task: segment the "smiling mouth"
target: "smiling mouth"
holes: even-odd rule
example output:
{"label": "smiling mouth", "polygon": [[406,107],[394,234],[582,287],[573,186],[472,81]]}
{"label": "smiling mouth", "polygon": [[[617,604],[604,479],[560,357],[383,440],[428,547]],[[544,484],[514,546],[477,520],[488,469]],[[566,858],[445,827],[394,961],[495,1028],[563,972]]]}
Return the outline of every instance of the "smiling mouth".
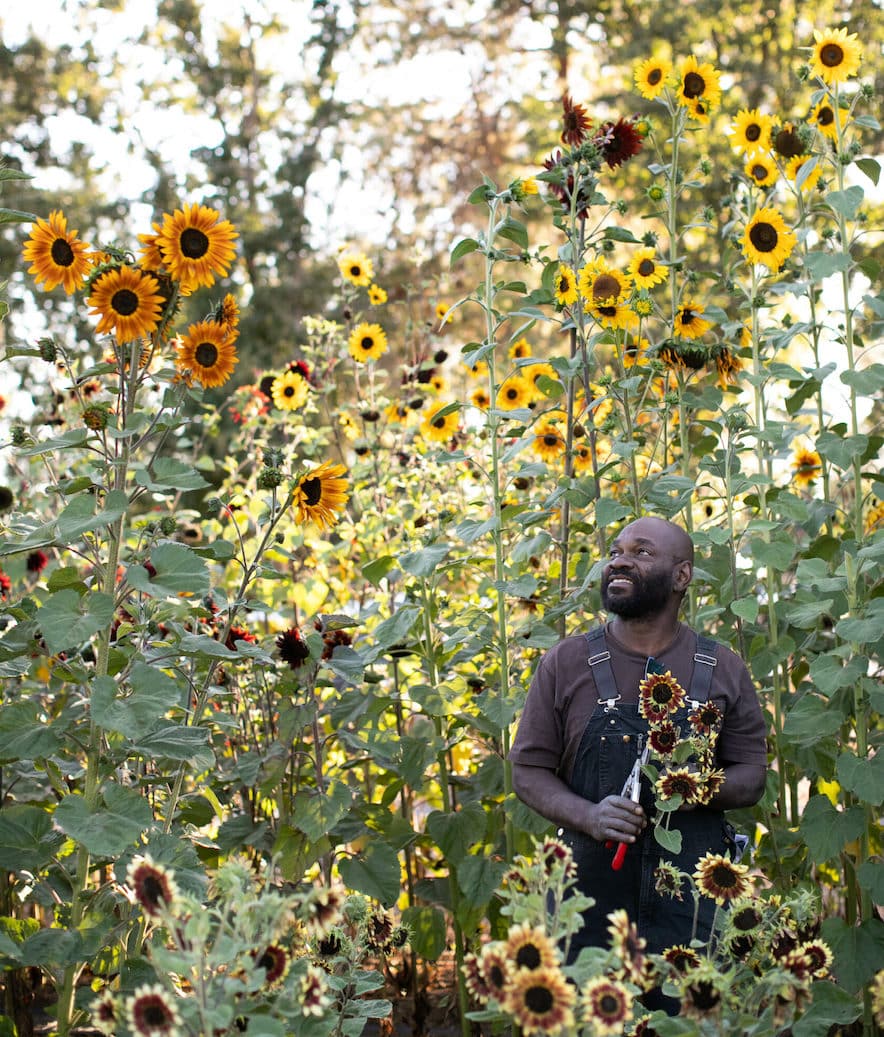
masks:
{"label": "smiling mouth", "polygon": [[619,585],[633,585],[634,583],[632,578],[624,576],[618,576],[609,578],[607,586],[610,587]]}

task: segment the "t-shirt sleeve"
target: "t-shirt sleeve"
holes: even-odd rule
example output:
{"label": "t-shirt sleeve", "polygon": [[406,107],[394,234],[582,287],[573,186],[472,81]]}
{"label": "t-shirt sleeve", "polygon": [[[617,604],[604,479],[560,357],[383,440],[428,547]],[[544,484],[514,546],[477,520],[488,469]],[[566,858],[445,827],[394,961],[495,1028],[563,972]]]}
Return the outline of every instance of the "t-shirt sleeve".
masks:
{"label": "t-shirt sleeve", "polygon": [[735,693],[728,702],[724,721],[718,740],[718,759],[727,763],[748,763],[767,764],[767,726],[754,684],[743,660],[729,651],[726,663],[733,672],[732,683]]}
{"label": "t-shirt sleeve", "polygon": [[561,763],[564,739],[560,715],[556,707],[556,684],[552,653],[548,653],[541,661],[535,672],[509,755],[510,761],[521,765],[536,766],[556,771]]}

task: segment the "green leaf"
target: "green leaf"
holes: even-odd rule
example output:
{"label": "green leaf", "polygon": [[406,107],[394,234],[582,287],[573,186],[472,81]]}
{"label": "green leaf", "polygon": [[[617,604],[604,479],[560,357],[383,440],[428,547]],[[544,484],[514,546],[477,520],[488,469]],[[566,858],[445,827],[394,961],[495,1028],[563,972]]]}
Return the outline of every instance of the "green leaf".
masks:
{"label": "green leaf", "polygon": [[445,559],[452,549],[452,545],[444,542],[430,545],[420,550],[402,555],[399,560],[401,567],[412,575],[418,577],[429,577],[437,566]]}
{"label": "green leaf", "polygon": [[615,523],[631,514],[630,507],[612,498],[602,497],[595,502],[595,510],[596,524],[598,528],[604,528]]}
{"label": "green leaf", "polygon": [[841,381],[852,388],[859,395],[873,397],[877,397],[884,386],[884,364],[878,363],[872,363],[859,370],[845,370],[839,376]]}
{"label": "green leaf", "polygon": [[38,715],[38,703],[27,701],[23,702],[5,702],[0,710],[0,761],[23,760],[34,760],[50,757],[57,751],[63,740],[54,726],[47,723],[41,711]]}
{"label": "green leaf", "polygon": [[783,726],[783,737],[791,744],[797,746],[812,746],[821,739],[838,732],[845,719],[844,713],[816,694],[809,693],[802,696],[789,710]]}
{"label": "green leaf", "polygon": [[387,576],[390,571],[395,568],[397,564],[396,560],[393,556],[385,555],[365,563],[361,568],[362,575],[374,586],[378,587],[382,579]]}
{"label": "green leaf", "polygon": [[457,243],[452,250],[450,256],[450,264],[452,266],[462,258],[480,248],[479,242],[472,238],[464,238]]}
{"label": "green leaf", "polygon": [[869,892],[874,903],[880,905],[884,904],[884,864],[879,860],[867,860],[857,870],[857,877],[862,888]]}
{"label": "green leaf", "polygon": [[681,852],[682,839],[680,830],[674,829],[668,829],[661,825],[655,825],[654,830],[654,838],[664,849],[673,854],[677,854]]}
{"label": "green leaf", "polygon": [[836,765],[836,774],[842,787],[856,794],[861,800],[874,806],[884,803],[884,753],[879,752],[872,756],[862,759],[850,751],[844,751],[838,758]]}
{"label": "green leaf", "polygon": [[842,619],[835,625],[835,631],[842,639],[862,645],[872,644],[884,635],[884,599],[873,599],[868,606],[866,616],[849,616]]}
{"label": "green leaf", "polygon": [[152,760],[167,759],[189,763],[195,770],[201,771],[212,767],[215,761],[214,753],[208,743],[208,730],[203,727],[186,726],[182,724],[166,724],[143,736],[133,742],[133,750]]}
{"label": "green leaf", "polygon": [[851,993],[859,992],[872,978],[884,959],[884,924],[877,918],[867,919],[858,926],[851,926],[839,917],[828,917],[823,922],[821,935],[831,948],[835,957],[833,973],[839,984]]}
{"label": "green leaf", "polygon": [[128,497],[123,491],[112,491],[105,497],[104,506],[99,511],[95,511],[96,498],[87,494],[76,498],[62,511],[57,520],[58,538],[65,543],[72,542],[88,531],[94,531],[119,520],[128,510]]}
{"label": "green leaf", "polygon": [[875,159],[863,157],[856,160],[856,166],[871,180],[874,185],[878,185],[881,169],[880,165]]}
{"label": "green leaf", "polygon": [[862,1009],[856,997],[827,980],[815,980],[811,987],[812,1003],[790,1027],[793,1037],[825,1037],[832,1032],[833,1027],[838,1027],[857,1019]]}
{"label": "green leaf", "polygon": [[91,701],[93,719],[103,728],[118,732],[130,739],[137,739],[155,729],[167,712],[174,706],[185,701],[186,689],[161,670],[137,661],[133,666],[125,689],[121,689],[112,678],[97,678],[93,685]]}
{"label": "green leaf", "polygon": [[313,842],[317,842],[321,836],[328,834],[348,812],[352,803],[353,795],[349,787],[341,781],[332,781],[323,794],[320,790],[306,794],[300,794],[296,797],[293,818],[294,825],[299,829]]}
{"label": "green leaf", "polygon": [[377,654],[382,654],[386,649],[404,642],[420,617],[421,613],[419,607],[413,604],[405,604],[391,616],[379,624],[374,633],[374,646],[377,650]]}
{"label": "green leaf", "polygon": [[179,491],[188,491],[201,489],[211,485],[193,467],[174,458],[160,457],[154,461],[150,471],[142,469],[136,472],[135,479],[136,483],[152,491],[173,493]]}
{"label": "green leaf", "polygon": [[0,811],[0,868],[10,871],[27,870],[36,873],[46,866],[64,841],[64,836],[54,829],[51,815],[42,808],[26,804],[13,803]]}
{"label": "green leaf", "polygon": [[811,279],[815,282],[819,282],[836,273],[848,270],[851,262],[851,256],[845,253],[809,252],[804,257],[806,266]]}
{"label": "green leaf", "polygon": [[483,855],[468,855],[457,864],[456,872],[458,885],[469,904],[478,908],[486,908],[500,883],[508,867],[504,862],[493,860]]}
{"label": "green leaf", "polygon": [[431,904],[407,907],[402,913],[402,923],[411,931],[410,943],[417,956],[429,961],[436,961],[447,947],[447,924],[444,912]]}
{"label": "green leaf", "polygon": [[604,229],[603,236],[606,240],[636,244],[641,243],[629,229],[614,226],[610,226]]}
{"label": "green leaf", "polygon": [[802,629],[809,629],[815,626],[822,617],[828,614],[833,604],[834,599],[823,599],[806,602],[796,602],[785,609],[785,616],[788,622]]}
{"label": "green leaf", "polygon": [[842,190],[836,190],[830,191],[824,196],[824,200],[833,210],[841,215],[846,220],[853,220],[864,198],[863,188],[854,185]]}
{"label": "green leaf", "polygon": [[37,620],[49,652],[56,654],[77,647],[99,631],[108,628],[113,619],[114,611],[113,597],[99,592],[80,594],[74,589],[64,589],[50,596],[37,613]]}
{"label": "green leaf", "polygon": [[855,656],[850,658],[846,665],[839,657],[832,654],[823,654],[812,660],[809,669],[810,679],[819,691],[828,697],[836,691],[853,684],[868,671],[868,659],[864,656]]}
{"label": "green leaf", "polygon": [[511,217],[506,217],[497,228],[497,234],[502,237],[512,241],[518,245],[523,249],[527,250],[529,246],[529,240],[527,231],[523,223]]}
{"label": "green leaf", "polygon": [[109,784],[102,793],[105,809],[97,808],[91,812],[84,796],[77,794],[69,794],[60,801],[53,814],[54,821],[63,832],[80,844],[91,854],[98,856],[116,856],[138,841],[143,831],[153,823],[153,814],[149,803],[139,793],[116,784]]}
{"label": "green leaf", "polygon": [[427,832],[443,852],[449,864],[458,865],[467,855],[470,848],[484,837],[487,824],[485,813],[480,803],[472,802],[467,804],[459,811],[448,813],[438,810],[432,812],[427,816],[426,827]]}
{"label": "green leaf", "polygon": [[397,852],[384,842],[376,841],[369,843],[365,850],[357,856],[341,859],[338,864],[339,872],[344,883],[348,887],[380,901],[386,907],[390,907],[398,898],[400,890],[400,864]]}
{"label": "green leaf", "polygon": [[749,596],[732,601],[729,607],[733,613],[742,619],[751,623],[756,620],[760,609],[760,604],[756,596]]}
{"label": "green leaf", "polygon": [[869,441],[867,436],[861,435],[844,437],[831,430],[825,430],[818,435],[815,444],[816,450],[830,462],[841,469],[846,470],[851,467],[855,459],[862,457],[868,446]]}
{"label": "green leaf", "polygon": [[821,864],[838,856],[847,844],[861,835],[865,829],[865,813],[863,807],[855,806],[843,811],[836,809],[826,795],[816,794],[809,799],[801,819],[800,826],[801,833],[815,862]]}
{"label": "green leaf", "polygon": [[135,589],[155,598],[176,597],[180,595],[199,597],[207,593],[210,586],[208,569],[204,560],[183,544],[169,542],[156,545],[151,551],[149,560],[156,572],[152,577],[144,566],[132,565],[127,569],[127,578]]}

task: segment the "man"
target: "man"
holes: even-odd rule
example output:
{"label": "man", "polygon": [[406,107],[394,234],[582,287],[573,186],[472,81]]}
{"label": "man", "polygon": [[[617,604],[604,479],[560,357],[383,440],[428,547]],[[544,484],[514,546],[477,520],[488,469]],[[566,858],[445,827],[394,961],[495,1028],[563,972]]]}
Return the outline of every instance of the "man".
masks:
{"label": "man", "polygon": [[[695,924],[693,896],[685,889],[682,901],[655,891],[654,872],[661,860],[671,860],[682,872],[693,873],[698,858],[708,851],[725,854],[730,846],[723,810],[755,804],[764,792],[767,764],[765,723],[749,673],[741,659],[730,650],[698,635],[677,618],[693,573],[693,544],[686,531],[660,518],[644,517],[626,526],[615,539],[601,577],[602,605],[614,618],[587,634],[568,636],[546,653],[537,668],[510,755],[515,792],[521,800],[557,825],[574,852],[580,890],[597,901],[584,915],[585,926],[571,943],[571,961],[583,946],[608,946],[607,914],[624,907],[652,952],[690,941]],[[724,781],[706,806],[681,808],[671,819],[671,828],[681,831],[682,849],[677,856],[664,851],[646,825],[655,799],[645,776],[639,803],[621,795],[625,779],[647,741],[648,726],[638,709],[639,685],[648,673],[669,671],[693,701],[712,701],[723,717],[716,745],[716,767],[724,771]],[[696,937],[707,940],[715,905],[704,897]],[[627,844],[621,868],[613,869],[614,846]]]}

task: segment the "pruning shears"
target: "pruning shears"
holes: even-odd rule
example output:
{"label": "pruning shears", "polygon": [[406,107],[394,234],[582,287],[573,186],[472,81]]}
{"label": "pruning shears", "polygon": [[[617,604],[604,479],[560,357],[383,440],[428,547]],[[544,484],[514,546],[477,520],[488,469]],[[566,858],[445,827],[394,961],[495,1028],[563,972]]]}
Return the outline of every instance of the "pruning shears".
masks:
{"label": "pruning shears", "polygon": [[[650,746],[648,742],[637,756],[624,784],[621,795],[628,798],[634,803],[639,803],[641,788],[641,768],[647,761]],[[628,846],[627,842],[618,842],[611,866],[613,870],[620,870],[623,865]],[[609,849],[613,844],[613,840],[608,840],[606,845]]]}

